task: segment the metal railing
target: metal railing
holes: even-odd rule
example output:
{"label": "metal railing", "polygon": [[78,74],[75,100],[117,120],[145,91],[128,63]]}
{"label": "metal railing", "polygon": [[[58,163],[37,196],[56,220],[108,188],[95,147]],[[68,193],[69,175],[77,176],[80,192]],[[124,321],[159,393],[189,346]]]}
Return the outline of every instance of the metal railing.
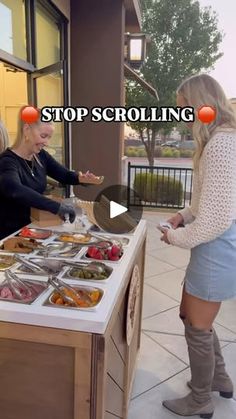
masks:
{"label": "metal railing", "polygon": [[[175,208],[179,209],[191,204],[193,172],[193,168],[171,167],[146,166],[134,165],[129,162],[128,165],[128,190],[130,189],[128,196],[128,207],[133,206],[137,206],[163,208]],[[138,194],[132,193],[133,189]]]}

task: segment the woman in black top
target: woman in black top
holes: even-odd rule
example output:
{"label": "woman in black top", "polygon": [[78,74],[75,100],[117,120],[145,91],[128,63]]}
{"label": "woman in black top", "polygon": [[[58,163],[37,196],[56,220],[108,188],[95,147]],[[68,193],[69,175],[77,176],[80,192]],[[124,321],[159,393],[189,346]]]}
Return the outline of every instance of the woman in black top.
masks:
{"label": "woman in black top", "polygon": [[[70,220],[73,223],[75,216],[75,212],[72,206],[67,204],[59,203],[42,195],[46,188],[47,180],[47,176],[51,177],[62,184],[77,185],[80,183],[80,175],[73,171],[68,170],[56,161],[48,152],[42,149],[49,144],[48,143],[53,134],[54,126],[52,123],[46,123],[39,121],[35,123],[29,124],[22,122],[20,118],[21,112],[19,117],[17,138],[12,148],[7,148],[0,156],[0,239],[4,238],[17,230],[30,223],[30,208],[33,207],[51,212],[58,215],[65,220],[65,214],[69,214]],[[90,183],[95,176],[91,173],[86,173],[83,177],[83,183],[87,179]]]}

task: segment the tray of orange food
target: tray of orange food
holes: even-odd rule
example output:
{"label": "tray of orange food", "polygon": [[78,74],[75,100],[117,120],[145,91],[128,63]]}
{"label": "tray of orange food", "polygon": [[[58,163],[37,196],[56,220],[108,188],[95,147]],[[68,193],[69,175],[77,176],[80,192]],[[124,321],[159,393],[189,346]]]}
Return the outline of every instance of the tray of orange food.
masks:
{"label": "tray of orange food", "polygon": [[57,240],[64,242],[71,243],[78,243],[84,244],[89,243],[94,240],[90,234],[76,233],[61,233],[57,238]]}
{"label": "tray of orange food", "polygon": [[75,309],[90,310],[97,307],[101,301],[103,297],[104,292],[101,288],[87,287],[80,285],[82,286],[73,286],[74,292],[66,287],[61,287],[62,292],[67,296],[71,298],[75,301],[76,305],[71,304],[63,298],[62,294],[56,291],[56,290],[52,292],[44,304],[45,306]]}

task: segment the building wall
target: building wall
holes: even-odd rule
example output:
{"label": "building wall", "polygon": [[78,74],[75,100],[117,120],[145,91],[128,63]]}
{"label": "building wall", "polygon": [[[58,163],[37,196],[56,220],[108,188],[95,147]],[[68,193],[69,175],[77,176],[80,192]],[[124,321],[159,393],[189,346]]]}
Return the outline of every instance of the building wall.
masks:
{"label": "building wall", "polygon": [[[118,106],[124,103],[124,48],[125,14],[123,0],[112,1],[102,0],[98,2],[91,0],[71,0],[71,66],[72,106],[86,106],[90,109],[95,106]],[[90,170],[99,175],[105,175],[105,181],[102,188],[121,182],[121,167],[123,124],[119,123],[92,122],[87,118],[83,123],[76,122],[72,124],[72,152],[73,168],[82,171]],[[99,190],[99,187],[79,188],[79,195],[85,199],[93,199]]]}

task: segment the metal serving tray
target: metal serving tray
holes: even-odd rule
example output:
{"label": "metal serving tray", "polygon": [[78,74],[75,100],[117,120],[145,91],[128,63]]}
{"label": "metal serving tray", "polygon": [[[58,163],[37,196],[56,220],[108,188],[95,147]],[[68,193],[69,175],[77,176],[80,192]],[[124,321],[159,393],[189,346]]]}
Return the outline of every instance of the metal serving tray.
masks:
{"label": "metal serving tray", "polygon": [[14,258],[14,256],[1,254],[0,257],[0,271],[4,271],[12,267],[16,262]]}
{"label": "metal serving tray", "polygon": [[55,258],[50,259],[42,258],[28,258],[29,262],[31,262],[31,261],[36,264],[43,269],[44,269],[45,272],[39,272],[30,268],[23,264],[21,264],[17,267],[15,268],[14,272],[17,274],[25,274],[41,276],[43,275],[48,276],[49,274],[53,274],[58,275],[61,271],[65,265],[62,260],[58,260]]}
{"label": "metal serving tray", "polygon": [[95,262],[93,261],[105,263],[119,264],[124,255],[124,250],[122,254],[122,255],[119,260],[115,261],[107,259],[98,259],[100,260],[86,256],[87,252],[87,248],[86,250],[82,257],[81,258],[82,261],[91,262]]}
{"label": "metal serving tray", "polygon": [[90,228],[88,231],[88,234],[91,233],[91,235],[95,234],[97,238],[101,238],[102,241],[106,241],[106,239],[112,241],[116,242],[120,242],[122,246],[128,246],[130,242],[130,239],[126,237],[112,234],[111,233],[107,233],[99,229],[98,230]]}
{"label": "metal serving tray", "polygon": [[[106,266],[104,269],[107,275],[107,277],[105,278],[98,278],[100,277],[98,276],[103,274],[99,274],[93,273],[94,276],[90,277],[89,276],[86,271],[85,273],[84,271],[84,277],[82,276],[76,275],[78,276],[73,275],[73,272],[79,271],[83,271],[83,268],[70,267],[67,269],[66,270],[63,275],[63,278],[68,279],[74,280],[91,281],[101,281],[103,282],[108,280],[111,275],[113,271],[112,267]],[[87,268],[89,268],[89,264],[87,264],[83,265]]]}
{"label": "metal serving tray", "polygon": [[51,293],[43,304],[45,306],[47,306],[53,308],[57,308],[73,310],[92,311],[96,310],[99,306],[100,305],[104,295],[104,290],[100,289],[102,288],[88,286],[78,285],[73,285],[73,288],[77,291],[81,290],[82,291],[89,291],[87,292],[95,291],[99,291],[100,295],[98,302],[94,306],[90,307],[77,307],[67,306],[56,304],[52,302],[52,298],[56,291],[54,291]]}
{"label": "metal serving tray", "polygon": [[[58,241],[65,243],[71,243],[79,245],[82,244],[90,244],[97,241],[97,239],[93,237],[88,233],[89,234],[74,232],[70,233],[62,233],[58,234],[56,238],[53,240]],[[84,237],[84,241],[83,239]]]}
{"label": "metal serving tray", "polygon": [[45,245],[43,249],[40,249],[34,253],[38,256],[46,257],[48,258],[52,257],[59,258],[73,258],[78,254],[82,247],[77,244],[68,243],[56,242],[52,242],[46,245]]}
{"label": "metal serving tray", "polygon": [[46,240],[53,235],[53,232],[50,230],[43,229],[37,228],[30,228],[26,227],[28,228],[22,228],[16,235],[16,237],[31,238],[33,238],[37,240],[42,240],[42,241]]}
{"label": "metal serving tray", "polygon": [[[42,290],[38,292],[36,292],[30,297],[26,299],[19,299],[15,298],[9,299],[11,298],[5,298],[0,296],[0,300],[6,302],[10,302],[24,304],[30,305],[32,303],[40,296],[41,296],[44,291],[48,289],[48,285],[46,282],[36,281],[24,280],[24,283],[29,286],[33,285],[34,286],[40,285],[42,288]],[[0,284],[0,295],[1,293],[3,288],[5,287],[9,288],[7,281],[6,280]]]}

